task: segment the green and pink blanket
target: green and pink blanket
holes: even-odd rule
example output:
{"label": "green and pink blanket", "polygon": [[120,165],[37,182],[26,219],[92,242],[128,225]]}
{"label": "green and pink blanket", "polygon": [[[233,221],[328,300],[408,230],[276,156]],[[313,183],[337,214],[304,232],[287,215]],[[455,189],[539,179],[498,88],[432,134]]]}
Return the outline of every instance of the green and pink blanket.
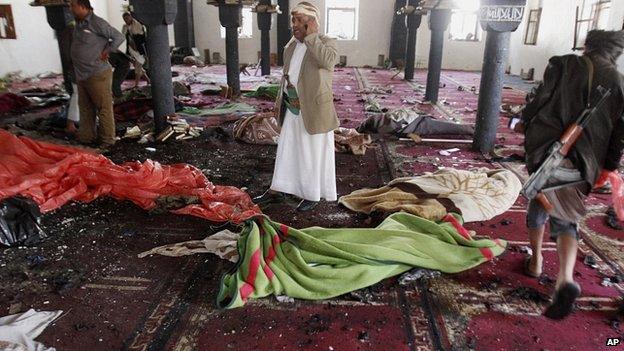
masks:
{"label": "green and pink blanket", "polygon": [[233,308],[243,306],[248,299],[265,297],[271,295],[285,295],[295,298],[313,300],[330,298],[372,285],[386,278],[403,273],[414,267],[419,267],[453,273],[464,271],[490,260],[504,252],[506,245],[505,241],[482,239],[476,241],[462,225],[462,217],[450,214],[438,223],[406,213],[401,212],[390,215],[377,228],[363,229],[356,228],[330,229],[315,227],[299,230],[271,221],[267,216],[259,216],[247,221],[238,243],[239,259],[235,268],[223,277],[217,301],[219,308]]}

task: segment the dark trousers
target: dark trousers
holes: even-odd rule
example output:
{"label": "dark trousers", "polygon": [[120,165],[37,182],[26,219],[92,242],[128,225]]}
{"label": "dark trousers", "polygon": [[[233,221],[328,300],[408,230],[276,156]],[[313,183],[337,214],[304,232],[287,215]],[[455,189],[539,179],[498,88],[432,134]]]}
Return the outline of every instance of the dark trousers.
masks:
{"label": "dark trousers", "polygon": [[112,84],[112,91],[114,96],[118,97],[122,96],[122,91],[121,86],[127,75],[130,69],[130,61],[127,56],[118,52],[114,52],[109,55],[109,62],[114,68]]}

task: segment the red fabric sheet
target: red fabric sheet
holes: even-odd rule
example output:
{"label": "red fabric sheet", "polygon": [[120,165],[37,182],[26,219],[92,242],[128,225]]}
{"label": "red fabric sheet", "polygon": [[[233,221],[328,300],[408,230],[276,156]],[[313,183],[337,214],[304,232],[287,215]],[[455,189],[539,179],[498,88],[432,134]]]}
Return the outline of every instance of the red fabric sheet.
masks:
{"label": "red fabric sheet", "polygon": [[24,137],[17,137],[0,128],[0,200],[17,195],[28,196],[39,204],[42,212],[47,212],[58,208],[72,200],[88,202],[102,196],[107,195],[119,200],[129,200],[141,207],[148,210],[155,207],[157,198],[164,195],[198,196],[202,200],[202,205],[190,205],[173,213],[194,215],[216,222],[232,221],[238,223],[262,212],[251,200],[248,194],[238,188],[214,185],[196,168],[190,165],[182,164],[168,166],[149,160],[143,162],[130,162],[118,165],[102,155],[94,154],[75,148],[40,142]]}

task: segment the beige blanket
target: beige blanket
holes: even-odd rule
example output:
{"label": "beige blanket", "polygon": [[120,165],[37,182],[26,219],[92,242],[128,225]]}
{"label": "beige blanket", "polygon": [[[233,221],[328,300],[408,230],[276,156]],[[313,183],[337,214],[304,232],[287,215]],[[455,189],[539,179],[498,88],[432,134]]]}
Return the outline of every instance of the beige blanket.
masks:
{"label": "beige blanket", "polygon": [[450,169],[443,169],[433,173],[427,173],[420,176],[395,179],[386,186],[378,189],[362,189],[340,198],[339,203],[354,211],[368,213],[375,211],[390,212],[404,211],[431,220],[441,220],[449,211],[461,214],[466,222],[481,221],[488,220],[507,211],[515,202],[521,190],[521,181],[509,170],[492,170],[482,169],[473,171]]}
{"label": "beige blanket", "polygon": [[157,254],[165,256],[176,257],[191,255],[201,253],[211,253],[217,255],[221,258],[234,262],[238,261],[237,243],[240,233],[234,233],[228,230],[225,230],[201,240],[190,241],[157,247],[145,252],[139,254],[138,257],[143,258],[150,255]]}
{"label": "beige blanket", "polygon": [[[233,131],[235,139],[251,144],[270,145],[277,145],[281,129],[275,118],[273,112],[257,114],[253,116],[244,118],[235,123]],[[367,134],[362,134],[354,129],[340,127],[334,131],[335,143],[335,151],[341,153],[351,153],[355,155],[364,155],[367,149],[374,147],[371,136]]]}

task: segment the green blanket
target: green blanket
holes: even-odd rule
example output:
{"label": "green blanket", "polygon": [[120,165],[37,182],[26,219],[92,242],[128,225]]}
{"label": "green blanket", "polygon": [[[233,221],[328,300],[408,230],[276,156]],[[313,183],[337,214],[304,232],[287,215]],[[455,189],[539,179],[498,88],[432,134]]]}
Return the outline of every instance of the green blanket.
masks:
{"label": "green blanket", "polygon": [[227,103],[217,107],[201,109],[193,107],[184,107],[181,112],[184,114],[202,116],[227,115],[232,114],[250,114],[256,112],[256,108],[252,106],[245,103]]}
{"label": "green blanket", "polygon": [[223,277],[217,301],[219,308],[233,308],[242,306],[248,299],[264,297],[273,294],[313,300],[330,298],[372,285],[384,279],[407,271],[413,267],[420,267],[454,273],[470,269],[499,255],[505,250],[506,242],[498,240],[474,240],[460,223],[462,217],[449,215],[442,222],[436,223],[410,214],[399,212],[390,216],[375,229],[328,229],[315,227],[299,230],[272,221],[267,217],[257,217],[247,222],[238,242],[239,260],[234,270]]}
{"label": "green blanket", "polygon": [[267,99],[271,100],[275,100],[277,97],[279,91],[280,85],[269,85],[265,86],[261,86],[259,87],[254,91],[247,93],[244,94],[245,97],[251,97]]}

